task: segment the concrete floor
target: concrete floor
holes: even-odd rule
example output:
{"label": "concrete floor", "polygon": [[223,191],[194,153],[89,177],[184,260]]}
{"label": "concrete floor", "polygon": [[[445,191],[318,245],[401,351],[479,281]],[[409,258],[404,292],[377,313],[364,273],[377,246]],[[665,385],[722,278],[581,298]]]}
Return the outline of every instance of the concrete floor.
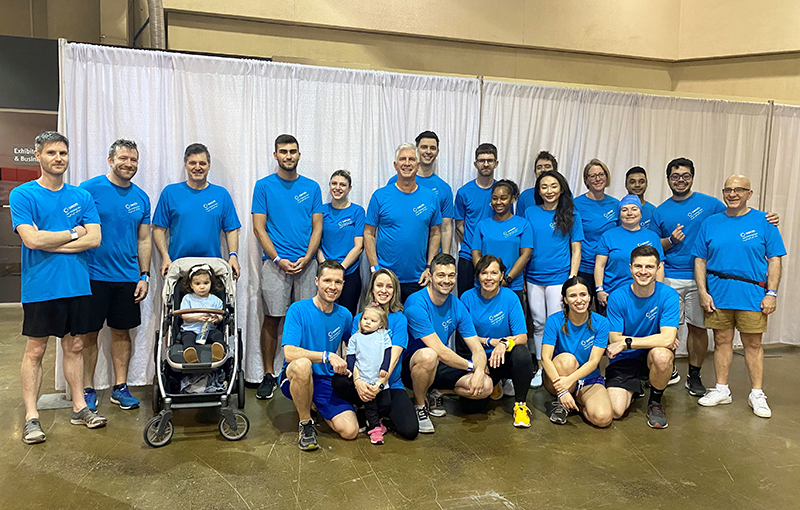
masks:
{"label": "concrete floor", "polygon": [[[545,392],[539,389],[528,396],[534,410],[533,426],[526,431],[512,428],[509,398],[483,416],[433,418],[438,431],[410,443],[389,435],[384,446],[372,446],[364,435],[351,443],[335,438],[325,426],[320,430],[321,451],[303,453],[296,447],[297,419],[291,403],[278,393],[271,402],[257,401],[251,388],[245,410],[253,427],[241,442],[229,442],[220,437],[214,411],[179,411],[174,422],[177,430],[171,444],[158,450],[147,447],[141,438],[144,425],[153,414],[149,404],[151,388],[132,389],[144,404],[139,410],[123,411],[108,402],[110,391],[103,391],[100,410],[110,421],[106,428],[92,431],[69,424],[69,410],[42,411],[41,420],[49,439],[42,445],[26,446],[19,440],[25,414],[20,395],[19,366],[24,343],[20,334],[22,309],[0,307],[0,405],[7,418],[0,423],[0,509],[47,508],[293,509],[473,508],[530,509],[537,508],[576,509],[787,509],[800,507],[800,409],[798,402],[800,348],[772,347],[765,362],[768,395],[774,418],[767,420],[754,417],[746,401],[749,385],[743,359],[735,355],[732,375],[733,405],[704,409],[679,386],[671,387],[664,396],[670,424],[668,430],[654,431],[646,426],[643,401],[636,401],[629,416],[603,431],[593,428],[574,415],[562,428],[551,424],[544,413]],[[44,393],[53,392],[54,346],[52,342],[45,363]],[[710,358],[702,373],[707,384],[714,379]],[[447,401],[448,410],[457,412],[457,402]],[[679,370],[685,375],[686,360],[679,360]]]}

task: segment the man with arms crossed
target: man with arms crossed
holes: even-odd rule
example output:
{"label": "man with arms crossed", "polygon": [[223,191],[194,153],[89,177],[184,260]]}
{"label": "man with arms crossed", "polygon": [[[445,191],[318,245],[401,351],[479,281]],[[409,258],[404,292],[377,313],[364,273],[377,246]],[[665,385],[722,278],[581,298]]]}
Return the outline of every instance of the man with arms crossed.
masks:
{"label": "man with arms crossed", "polygon": [[[21,367],[21,378],[26,417],[21,440],[27,444],[44,443],[46,436],[39,421],[37,401],[42,379],[42,362],[50,335],[62,338],[64,376],[74,397],[81,394],[83,371],[82,345],[84,335],[90,331],[88,321],[91,291],[85,251],[100,246],[101,238],[100,220],[89,192],[65,183],[63,178],[69,163],[68,139],[59,133],[48,131],[36,137],[34,154],[41,167],[41,176],[36,180],[25,183],[13,189],[9,197],[13,227],[22,239],[21,258],[22,301],[24,314],[22,334],[28,336]],[[94,428],[105,426],[107,420],[88,408],[82,398],[73,398],[71,423]]]}
{"label": "man with arms crossed", "polygon": [[728,376],[732,360],[734,328],[738,330],[744,347],[745,359],[752,385],[748,403],[756,415],[764,419],[772,416],[762,388],[763,376],[763,361],[762,336],[767,328],[767,316],[775,311],[779,283],[781,276],[781,258],[786,252],[779,229],[767,221],[765,213],[748,207],[747,203],[753,194],[750,181],[744,175],[733,175],[726,180],[722,195],[727,207],[725,213],[709,217],[702,225],[693,250],[696,280],[701,304],[706,313],[705,326],[712,329],[715,344],[714,357],[716,386],[698,400],[699,404],[707,407],[731,403],[732,399],[728,384]]}
{"label": "man with arms crossed", "polygon": [[383,267],[393,271],[401,284],[401,297],[402,303],[412,294],[428,284],[431,275],[427,264],[439,251],[441,236],[441,216],[436,194],[429,189],[417,184],[415,178],[418,166],[418,156],[416,146],[406,142],[396,149],[394,167],[397,173],[397,181],[375,191],[370,200],[366,215],[364,235],[365,251],[372,273]]}
{"label": "man with arms crossed", "polygon": [[648,426],[658,429],[667,428],[668,424],[661,400],[672,372],[675,350],[678,344],[677,333],[679,322],[679,300],[677,292],[665,284],[656,281],[656,274],[661,263],[658,251],[653,246],[643,245],[632,250],[630,267],[634,282],[611,293],[608,299],[607,316],[609,323],[609,341],[607,349],[609,364],[605,371],[606,385],[612,406],[613,418],[620,419],[631,404],[633,395],[641,393],[640,375],[648,375],[651,388],[647,410]]}
{"label": "man with arms crossed", "polygon": [[253,231],[264,253],[261,274],[261,292],[264,305],[264,319],[260,336],[263,366],[265,374],[256,394],[259,399],[271,399],[276,382],[273,373],[273,368],[277,345],[279,323],[293,302],[311,298],[316,293],[315,278],[317,263],[315,256],[320,244],[323,224],[323,207],[320,186],[314,181],[297,173],[297,166],[300,158],[299,145],[295,137],[286,133],[276,137],[273,156],[278,164],[278,172],[258,180],[254,190],[252,204]]}
{"label": "man with arms crossed", "polygon": [[141,324],[140,302],[147,296],[151,254],[150,219],[151,204],[148,195],[131,181],[138,171],[139,152],[134,141],[119,139],[110,146],[108,160],[109,172],[81,183],[81,187],[92,195],[101,221],[102,241],[100,247],[87,252],[91,288],[90,331],[85,337],[83,353],[84,361],[84,398],[88,407],[96,412],[97,396],[93,384],[98,353],[97,338],[105,322],[111,331],[111,354],[115,381],[110,400],[125,410],[139,408],[139,400],[131,395],[126,383],[131,352],[131,338],[129,330]]}
{"label": "man with arms crossed", "polygon": [[358,422],[352,405],[340,397],[332,390],[331,379],[334,373],[349,375],[346,361],[336,354],[342,342],[346,342],[350,336],[352,316],[346,308],[335,303],[341,293],[344,282],[344,269],[339,262],[329,259],[319,264],[315,282],[317,289],[315,297],[293,303],[287,311],[282,340],[285,362],[279,378],[282,393],[293,402],[300,418],[298,447],[302,450],[314,450],[318,448],[316,426],[310,415],[312,402],[331,428],[344,439],[352,440],[358,436]]}
{"label": "man with arms crossed", "polygon": [[[486,372],[486,354],[468,312],[460,300],[451,294],[456,282],[456,266],[454,257],[443,253],[435,256],[431,262],[431,280],[427,287],[409,297],[405,307],[405,314],[408,320],[409,338],[408,352],[403,356],[402,380],[407,387],[412,388],[414,393],[413,402],[417,411],[420,433],[434,433],[434,427],[428,415],[443,416],[447,413],[443,406],[442,393],[459,395],[468,412],[478,412],[478,406],[469,406],[468,401],[486,399],[492,392],[493,382]],[[461,357],[450,348],[452,335],[458,330],[472,355],[471,361]]]}

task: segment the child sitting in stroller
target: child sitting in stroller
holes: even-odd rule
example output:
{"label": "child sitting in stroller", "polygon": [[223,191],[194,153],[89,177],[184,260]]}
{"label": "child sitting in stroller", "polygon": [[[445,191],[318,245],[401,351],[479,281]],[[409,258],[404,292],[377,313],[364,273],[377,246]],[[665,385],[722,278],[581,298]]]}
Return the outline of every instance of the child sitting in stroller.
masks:
{"label": "child sitting in stroller", "polygon": [[[182,314],[183,322],[181,326],[181,343],[183,347],[183,356],[186,363],[199,363],[197,345],[211,344],[212,362],[221,361],[225,357],[224,335],[216,326],[223,318],[223,314],[207,313]],[[212,290],[220,290],[222,284],[207,264],[192,266],[182,283],[185,293],[179,309],[216,309],[223,310],[223,304],[219,297],[211,293]]]}

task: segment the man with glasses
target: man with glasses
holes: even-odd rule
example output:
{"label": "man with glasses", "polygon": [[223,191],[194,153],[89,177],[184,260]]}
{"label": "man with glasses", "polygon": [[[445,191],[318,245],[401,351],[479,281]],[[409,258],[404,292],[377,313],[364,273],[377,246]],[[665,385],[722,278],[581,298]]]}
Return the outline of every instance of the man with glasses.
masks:
{"label": "man with glasses", "polygon": [[[558,164],[556,158],[547,151],[541,151],[537,156],[535,161],[534,168],[535,175],[533,180],[538,179],[539,175],[546,171],[558,171]],[[516,208],[516,215],[525,217],[525,211],[530,207],[535,205],[535,194],[533,188],[528,188],[520,194]]]}
{"label": "man with glasses", "polygon": [[733,354],[734,328],[738,330],[744,347],[745,359],[752,385],[748,403],[756,415],[763,418],[772,417],[762,388],[763,376],[763,361],[762,336],[767,328],[767,316],[775,311],[778,287],[781,276],[781,257],[787,254],[778,228],[767,221],[765,213],[748,207],[747,203],[753,194],[750,181],[744,175],[733,175],[726,180],[722,195],[727,207],[725,213],[709,217],[702,225],[693,248],[696,281],[701,305],[706,313],[705,326],[712,329],[715,345],[714,358],[716,386],[697,401],[700,405],[708,407],[731,403],[732,399],[728,384],[728,377]]}
{"label": "man with glasses", "polygon": [[475,160],[474,165],[477,171],[476,179],[467,183],[457,191],[455,202],[456,239],[460,244],[458,263],[457,291],[459,296],[474,286],[474,268],[471,255],[471,249],[466,240],[471,239],[478,223],[483,219],[494,215],[491,206],[491,190],[495,181],[494,173],[498,165],[497,149],[492,143],[483,143],[478,146],[475,152]]}

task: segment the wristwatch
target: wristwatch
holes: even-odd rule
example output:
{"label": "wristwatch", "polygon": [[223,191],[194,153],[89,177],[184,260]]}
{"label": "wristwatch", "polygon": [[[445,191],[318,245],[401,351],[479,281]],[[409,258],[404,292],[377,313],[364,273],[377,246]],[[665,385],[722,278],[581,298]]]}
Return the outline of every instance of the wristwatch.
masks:
{"label": "wristwatch", "polygon": [[385,389],[385,384],[383,383],[382,382],[379,386],[379,390],[382,391]]}
{"label": "wristwatch", "polygon": [[76,229],[74,228],[73,228],[69,230],[71,237],[71,241],[77,240],[79,237],[79,236]]}
{"label": "wristwatch", "polygon": [[627,351],[632,349],[632,338],[630,337],[626,337],[624,341],[625,341]]}
{"label": "wristwatch", "polygon": [[510,352],[514,347],[515,346],[515,342],[513,338],[507,337],[509,338],[504,338],[499,341],[507,346],[506,347],[507,352]]}
{"label": "wristwatch", "polygon": [[510,285],[513,279],[510,275],[508,275],[508,274],[504,276],[503,281],[507,284],[505,285]]}

